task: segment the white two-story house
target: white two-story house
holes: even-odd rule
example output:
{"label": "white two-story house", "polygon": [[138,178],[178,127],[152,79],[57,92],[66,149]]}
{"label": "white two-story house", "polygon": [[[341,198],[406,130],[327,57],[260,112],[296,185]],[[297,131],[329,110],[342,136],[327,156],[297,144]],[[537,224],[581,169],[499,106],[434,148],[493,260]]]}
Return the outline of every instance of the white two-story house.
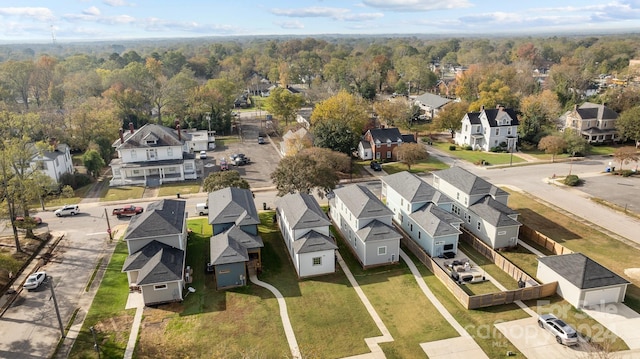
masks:
{"label": "white two-story house", "polygon": [[110,162],[113,176],[109,186],[138,185],[156,186],[168,182],[177,182],[198,178],[195,163],[195,157],[190,151],[188,139],[188,134],[180,130],[179,124],[175,130],[167,127],[155,124],[147,124],[136,130],[130,122],[129,131],[124,132],[121,128],[119,139],[114,142],[112,146],[116,149],[118,157]]}
{"label": "white two-story house", "polygon": [[517,221],[518,213],[507,206],[508,193],[477,176],[460,167],[455,166],[444,170],[433,172],[433,186],[441,192],[454,200],[451,211],[463,221],[462,226],[474,235],[494,249],[515,246],[518,242],[519,229],[522,224]]}
{"label": "white two-story house", "polygon": [[329,227],[331,223],[313,196],[305,193],[286,194],[286,195],[278,199],[276,211],[278,225],[293,263],[300,278],[327,274],[335,272],[335,252],[338,248],[330,234]]}
{"label": "white two-story house", "polygon": [[33,145],[34,154],[31,160],[31,167],[35,170],[39,170],[48,176],[52,178],[55,183],[59,184],[61,176],[66,173],[73,173],[74,171],[69,145],[63,144],[53,143],[49,149],[42,151],[38,151],[35,145]]}
{"label": "white two-story house", "polygon": [[393,212],[389,209],[364,185],[353,184],[334,190],[335,197],[330,200],[330,215],[350,248],[364,268],[395,263],[399,262],[399,247],[401,236],[394,228],[392,222]]}
{"label": "white two-story house", "polygon": [[485,109],[483,106],[480,112],[471,112],[466,114],[462,120],[461,129],[455,132],[454,140],[457,145],[462,146],[470,146],[475,150],[489,151],[495,147],[505,147],[508,152],[515,151],[518,138],[518,127],[519,123],[514,109],[507,109],[502,106],[498,106],[494,109]]}
{"label": "white two-story house", "polygon": [[454,201],[415,175],[404,171],[389,176],[381,177],[382,185],[381,194],[387,206],[393,213],[393,220],[428,254],[433,257],[445,255],[445,253],[455,255],[457,252],[459,235],[461,232],[459,228],[463,221],[451,213],[452,207]]}

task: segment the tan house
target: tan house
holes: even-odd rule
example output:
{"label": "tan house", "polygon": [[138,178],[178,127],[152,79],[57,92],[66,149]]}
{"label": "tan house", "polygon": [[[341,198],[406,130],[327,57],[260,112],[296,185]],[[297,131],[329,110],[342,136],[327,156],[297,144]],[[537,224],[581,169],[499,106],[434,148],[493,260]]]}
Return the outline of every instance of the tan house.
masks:
{"label": "tan house", "polygon": [[568,128],[580,134],[590,143],[610,143],[618,140],[618,135],[615,127],[618,114],[604,105],[587,102],[578,107],[577,104],[573,110],[566,114],[565,130]]}

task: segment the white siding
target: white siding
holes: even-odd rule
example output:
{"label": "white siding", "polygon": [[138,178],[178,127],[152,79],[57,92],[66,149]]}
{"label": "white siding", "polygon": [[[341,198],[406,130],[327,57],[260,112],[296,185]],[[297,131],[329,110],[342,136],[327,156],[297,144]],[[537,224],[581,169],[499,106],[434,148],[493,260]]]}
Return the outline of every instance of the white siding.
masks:
{"label": "white siding", "polygon": [[[326,274],[335,272],[335,250],[327,250],[325,251],[321,251],[309,253],[298,254],[296,262],[299,266],[299,277],[305,277]],[[314,265],[313,258],[320,258],[320,265]]]}

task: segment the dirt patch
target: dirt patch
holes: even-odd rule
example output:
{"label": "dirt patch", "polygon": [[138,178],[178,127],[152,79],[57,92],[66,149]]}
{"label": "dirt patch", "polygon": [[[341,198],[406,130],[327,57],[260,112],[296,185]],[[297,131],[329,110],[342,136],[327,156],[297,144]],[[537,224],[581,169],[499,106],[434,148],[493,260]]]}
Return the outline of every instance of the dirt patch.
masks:
{"label": "dirt patch", "polygon": [[628,268],[624,270],[625,275],[626,275],[634,281],[640,282],[640,268]]}

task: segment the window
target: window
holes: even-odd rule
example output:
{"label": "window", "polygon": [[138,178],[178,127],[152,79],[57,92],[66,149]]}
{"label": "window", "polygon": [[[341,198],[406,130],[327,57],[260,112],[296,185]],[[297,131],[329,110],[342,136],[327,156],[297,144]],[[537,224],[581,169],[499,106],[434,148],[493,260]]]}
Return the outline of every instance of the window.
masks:
{"label": "window", "polygon": [[386,154],[386,158],[391,158],[391,151],[387,151]]}
{"label": "window", "polygon": [[376,152],[376,159],[378,159],[378,161],[381,157],[381,153],[380,152]]}
{"label": "window", "polygon": [[138,169],[132,171],[133,175],[140,175],[140,170],[136,170]]}
{"label": "window", "polygon": [[218,271],[218,274],[226,274],[230,273],[230,270],[222,270]]}
{"label": "window", "polygon": [[421,233],[422,232],[418,231],[418,239],[422,238],[421,237]]}
{"label": "window", "polygon": [[319,257],[314,257],[312,260],[312,264],[313,266],[317,266],[321,265],[321,259],[323,258]]}
{"label": "window", "polygon": [[173,155],[173,149],[172,147],[168,147],[167,150],[167,155],[170,157],[174,156]]}
{"label": "window", "polygon": [[512,129],[513,128],[509,127],[507,129],[507,135],[511,135],[512,131]]}
{"label": "window", "polygon": [[192,163],[188,163],[188,162],[184,164],[184,166],[185,170],[190,171],[188,170],[193,170],[193,165]]}
{"label": "window", "polygon": [[500,231],[496,234],[501,235],[506,235],[507,232],[505,231]]}
{"label": "window", "polygon": [[167,285],[166,284],[162,284],[160,285],[154,285],[154,290],[163,290],[167,289]]}
{"label": "window", "polygon": [[410,224],[410,230],[412,233],[413,229],[413,224]]}
{"label": "window", "polygon": [[495,131],[495,135],[499,135],[500,133],[500,128],[496,128]]}
{"label": "window", "polygon": [[387,248],[386,246],[385,246],[378,247],[378,251],[377,249],[378,255],[386,255],[387,253]]}
{"label": "window", "polygon": [[461,193],[457,192],[456,197],[457,200],[461,199],[460,198],[460,194]]}
{"label": "window", "polygon": [[380,146],[380,143],[376,143],[376,148],[380,148],[381,144]]}
{"label": "window", "polygon": [[468,130],[468,125],[465,124],[464,131],[467,132]]}
{"label": "window", "polygon": [[403,222],[403,215],[400,215],[400,224],[404,223]]}
{"label": "window", "polygon": [[132,159],[136,159],[137,157],[136,150],[134,149],[133,148],[130,152],[131,157]]}
{"label": "window", "polygon": [[387,146],[388,148],[391,147],[391,141],[389,140],[387,140]]}
{"label": "window", "polygon": [[479,231],[481,227],[481,223],[479,220],[477,223],[477,228]]}
{"label": "window", "polygon": [[445,244],[443,248],[445,250],[453,250],[454,245],[452,244]]}
{"label": "window", "polygon": [[404,204],[403,198],[401,198],[400,203],[401,206],[405,205]]}
{"label": "window", "polygon": [[113,172],[114,176],[120,176],[120,169],[114,169]]}

